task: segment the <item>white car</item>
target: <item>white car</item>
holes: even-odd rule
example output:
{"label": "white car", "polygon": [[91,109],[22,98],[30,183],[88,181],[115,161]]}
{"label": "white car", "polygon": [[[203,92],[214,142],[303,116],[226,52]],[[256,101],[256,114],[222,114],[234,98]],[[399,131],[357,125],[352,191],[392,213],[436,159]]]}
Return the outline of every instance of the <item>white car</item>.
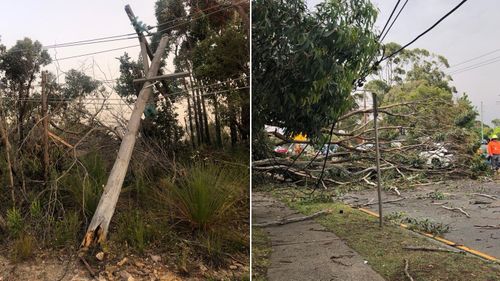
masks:
{"label": "white car", "polygon": [[425,160],[425,166],[431,168],[445,168],[450,166],[453,159],[453,154],[449,153],[449,151],[442,145],[438,144],[438,148],[436,150],[426,151],[421,152],[419,155],[421,159]]}

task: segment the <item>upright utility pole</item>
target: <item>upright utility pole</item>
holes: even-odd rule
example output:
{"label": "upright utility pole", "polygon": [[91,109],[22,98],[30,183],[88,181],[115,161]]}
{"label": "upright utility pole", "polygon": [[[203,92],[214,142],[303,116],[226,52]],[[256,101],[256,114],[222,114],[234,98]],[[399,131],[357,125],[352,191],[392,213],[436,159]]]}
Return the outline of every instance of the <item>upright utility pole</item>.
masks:
{"label": "upright utility pole", "polygon": [[42,95],[41,94],[42,103],[42,113],[43,123],[42,121],[43,127],[43,135],[42,139],[43,147],[43,158],[44,180],[44,185],[47,186],[50,180],[50,175],[49,168],[50,164],[49,147],[49,126],[48,105],[47,80],[47,72],[43,70],[42,75],[42,79],[41,83],[42,91],[41,89]]}
{"label": "upright utility pole", "polygon": [[378,127],[377,123],[378,113],[378,109],[377,98],[376,93],[372,93],[373,106],[374,124],[375,142],[376,158],[377,180],[378,205],[379,207],[379,226],[382,227],[383,225],[382,202],[381,185],[381,181],[380,158],[379,140],[378,131]]}
{"label": "upright utility pole", "polygon": [[[132,154],[142,115],[144,111],[147,102],[152,93],[152,82],[146,81],[137,99],[129,121],[127,125],[127,129],[122,141],[114,164],[96,210],[82,242],[81,246],[85,248],[95,243],[101,243],[105,241],[111,219],[113,215]],[[158,72],[161,60],[168,42],[168,37],[162,37],[148,71],[146,78],[151,78],[156,76]],[[141,47],[145,46],[141,43]]]}
{"label": "upright utility pole", "polygon": [[484,124],[483,119],[483,102],[482,100],[480,106],[481,122],[481,143],[484,139],[484,132],[483,128]]}

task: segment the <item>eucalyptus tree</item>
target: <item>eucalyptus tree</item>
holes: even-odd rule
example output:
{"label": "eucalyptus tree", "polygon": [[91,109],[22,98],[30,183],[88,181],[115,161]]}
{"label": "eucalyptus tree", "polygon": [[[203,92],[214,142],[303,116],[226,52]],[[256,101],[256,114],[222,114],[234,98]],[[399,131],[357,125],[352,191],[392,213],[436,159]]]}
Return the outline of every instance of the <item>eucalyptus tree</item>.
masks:
{"label": "eucalyptus tree", "polygon": [[24,124],[28,116],[28,100],[30,97],[33,84],[40,72],[41,67],[47,65],[52,61],[47,51],[42,48],[42,44],[38,41],[34,41],[29,38],[25,38],[22,40],[18,40],[15,45],[1,54],[0,59],[0,69],[4,74],[2,80],[2,84],[8,89],[7,94],[17,101],[16,109],[17,111],[17,122],[18,130],[17,134],[19,143],[24,139]]}
{"label": "eucalyptus tree", "polygon": [[317,5],[315,11],[309,11],[304,0],[281,1],[271,0],[254,0],[252,7],[253,11],[252,54],[253,87],[252,95],[254,131],[262,129],[265,124],[283,127],[287,135],[298,133],[304,133],[312,137],[320,136],[321,129],[336,122],[338,118],[353,106],[354,102],[351,93],[358,79],[365,77],[371,70],[379,51],[379,45],[373,26],[377,16],[377,10],[369,0],[329,0]]}

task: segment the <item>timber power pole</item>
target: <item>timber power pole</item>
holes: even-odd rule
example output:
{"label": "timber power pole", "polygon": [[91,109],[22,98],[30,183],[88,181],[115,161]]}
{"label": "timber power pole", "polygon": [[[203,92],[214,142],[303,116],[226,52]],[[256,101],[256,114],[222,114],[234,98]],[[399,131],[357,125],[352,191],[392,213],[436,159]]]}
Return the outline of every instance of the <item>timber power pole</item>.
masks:
{"label": "timber power pole", "polygon": [[[129,121],[119,149],[118,154],[93,217],[82,242],[81,247],[85,249],[93,244],[100,243],[105,241],[111,219],[114,213],[115,209],[126,173],[130,162],[142,116],[147,102],[152,93],[152,82],[146,81],[137,99]],[[146,78],[151,78],[156,76],[159,70],[161,60],[168,42],[168,37],[162,37],[147,73]],[[145,44],[140,44],[143,49]],[[147,59],[144,64],[146,68]]]}
{"label": "timber power pole", "polygon": [[42,102],[42,113],[43,123],[42,121],[43,127],[43,135],[42,139],[43,147],[43,158],[44,180],[44,186],[48,186],[50,179],[50,173],[49,169],[50,165],[49,146],[49,126],[48,103],[47,80],[47,72],[43,70],[42,75],[42,79],[41,84],[42,88],[41,92],[42,92],[41,98]]}
{"label": "timber power pole", "polygon": [[483,142],[484,138],[484,130],[483,125],[484,127],[483,123],[484,125],[483,118],[483,102],[482,100],[480,106],[481,122],[481,143]]}
{"label": "timber power pole", "polygon": [[377,193],[378,197],[379,217],[379,225],[382,229],[383,225],[383,218],[382,205],[381,182],[380,157],[379,139],[378,130],[377,117],[378,119],[378,110],[377,97],[376,93],[372,92],[373,106],[374,124],[375,142],[376,158],[377,180]]}

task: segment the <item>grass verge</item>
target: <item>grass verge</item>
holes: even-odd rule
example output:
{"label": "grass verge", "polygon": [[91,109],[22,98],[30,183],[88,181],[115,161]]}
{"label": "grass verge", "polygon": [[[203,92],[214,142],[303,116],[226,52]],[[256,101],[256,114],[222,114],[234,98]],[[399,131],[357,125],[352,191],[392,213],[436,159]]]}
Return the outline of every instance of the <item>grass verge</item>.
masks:
{"label": "grass verge", "polygon": [[295,209],[305,214],[309,214],[326,209],[332,209],[333,213],[316,220],[337,235],[350,247],[356,251],[380,274],[388,281],[400,281],[407,280],[404,273],[405,259],[409,260],[409,273],[415,280],[452,281],[485,281],[500,280],[500,268],[496,264],[484,261],[478,258],[459,253],[409,251],[404,249],[405,246],[436,247],[435,243],[393,224],[386,224],[381,230],[378,226],[378,219],[341,203],[336,202],[326,203],[316,202],[310,199],[306,200],[287,190],[280,189],[280,191],[274,191],[273,194]]}
{"label": "grass verge", "polygon": [[259,281],[264,281],[268,279],[266,277],[267,273],[267,269],[269,266],[269,257],[271,250],[270,242],[268,238],[263,229],[257,227],[253,227],[252,230],[252,280]]}

